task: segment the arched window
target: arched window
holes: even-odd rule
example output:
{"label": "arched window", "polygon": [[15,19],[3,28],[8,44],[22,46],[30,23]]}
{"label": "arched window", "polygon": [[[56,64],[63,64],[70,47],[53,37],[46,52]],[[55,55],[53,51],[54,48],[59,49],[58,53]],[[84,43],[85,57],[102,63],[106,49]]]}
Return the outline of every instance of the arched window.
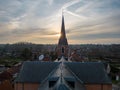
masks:
{"label": "arched window", "polygon": [[62,53],[64,53],[64,47],[62,47]]}

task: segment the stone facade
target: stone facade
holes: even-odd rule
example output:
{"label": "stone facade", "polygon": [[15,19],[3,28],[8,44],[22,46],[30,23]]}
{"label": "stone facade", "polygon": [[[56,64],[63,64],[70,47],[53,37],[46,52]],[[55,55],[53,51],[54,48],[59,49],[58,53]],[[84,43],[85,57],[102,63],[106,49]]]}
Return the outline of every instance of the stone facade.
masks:
{"label": "stone facade", "polygon": [[66,59],[68,56],[69,49],[67,45],[61,45],[59,46],[58,46],[57,50],[58,58],[61,58],[63,55]]}

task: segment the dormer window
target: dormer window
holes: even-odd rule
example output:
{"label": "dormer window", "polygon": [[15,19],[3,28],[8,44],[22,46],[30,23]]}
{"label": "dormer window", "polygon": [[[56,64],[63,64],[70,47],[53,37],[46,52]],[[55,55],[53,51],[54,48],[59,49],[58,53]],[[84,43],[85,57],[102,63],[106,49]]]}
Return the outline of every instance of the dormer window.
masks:
{"label": "dormer window", "polygon": [[52,77],[50,78],[49,79],[49,88],[55,87],[54,86],[58,80],[60,78],[58,77]]}

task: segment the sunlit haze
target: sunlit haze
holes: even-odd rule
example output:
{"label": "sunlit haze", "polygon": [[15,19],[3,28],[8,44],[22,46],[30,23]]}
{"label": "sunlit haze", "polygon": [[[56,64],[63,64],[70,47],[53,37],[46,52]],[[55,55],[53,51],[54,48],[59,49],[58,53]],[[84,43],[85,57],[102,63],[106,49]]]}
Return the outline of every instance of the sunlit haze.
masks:
{"label": "sunlit haze", "polygon": [[41,44],[57,44],[60,36],[61,26],[61,21],[62,9],[64,13],[64,14],[66,33],[67,38],[69,44],[114,44],[120,44],[120,0],[0,0],[0,43],[8,43],[25,42],[29,42]]}

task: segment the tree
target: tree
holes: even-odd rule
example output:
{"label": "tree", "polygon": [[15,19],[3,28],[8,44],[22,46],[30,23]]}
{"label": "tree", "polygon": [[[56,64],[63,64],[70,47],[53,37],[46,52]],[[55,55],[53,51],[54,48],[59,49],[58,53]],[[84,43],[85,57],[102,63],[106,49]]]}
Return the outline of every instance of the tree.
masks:
{"label": "tree", "polygon": [[32,51],[30,49],[26,48],[24,48],[21,54],[22,58],[26,60],[27,59],[31,59],[32,57]]}

